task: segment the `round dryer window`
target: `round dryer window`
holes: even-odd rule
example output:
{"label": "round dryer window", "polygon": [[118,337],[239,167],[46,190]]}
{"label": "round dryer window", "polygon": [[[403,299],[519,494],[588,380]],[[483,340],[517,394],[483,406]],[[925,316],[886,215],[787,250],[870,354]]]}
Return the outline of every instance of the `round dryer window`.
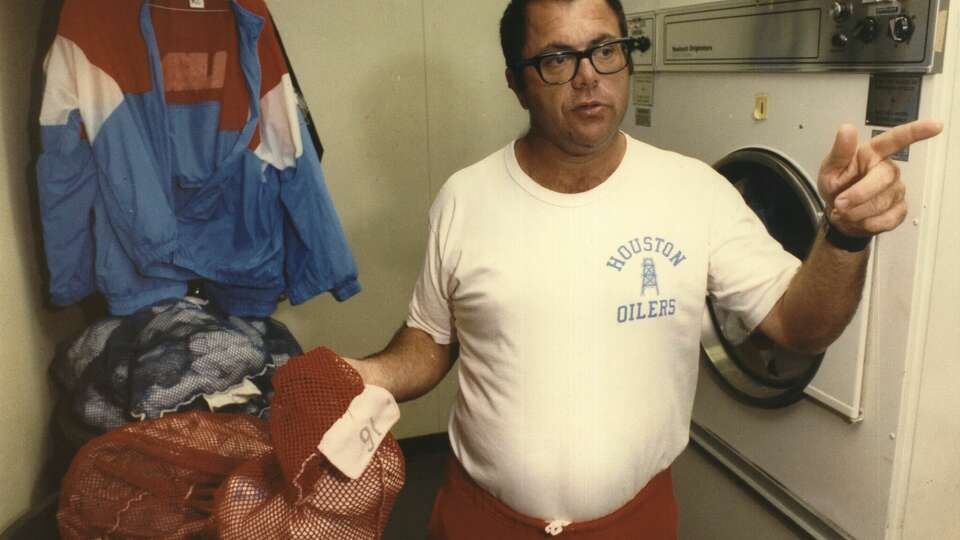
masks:
{"label": "round dryer window", "polygon": [[[709,364],[736,398],[751,405],[768,408],[782,407],[798,401],[818,369],[823,356],[796,353],[777,346],[759,331],[749,332],[735,315],[722,311],[709,296],[707,302],[710,324],[705,324],[701,342]],[[713,166],[737,188],[771,234],[789,252],[801,259],[805,258],[814,241],[823,207],[812,186],[792,164],[780,155],[765,149],[745,149],[731,153]]]}

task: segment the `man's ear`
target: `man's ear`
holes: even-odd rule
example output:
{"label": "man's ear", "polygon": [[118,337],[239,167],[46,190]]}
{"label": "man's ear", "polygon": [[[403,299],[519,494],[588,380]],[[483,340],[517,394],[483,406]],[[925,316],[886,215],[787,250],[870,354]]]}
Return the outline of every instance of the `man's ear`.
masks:
{"label": "man's ear", "polygon": [[505,68],[505,75],[508,86],[514,93],[523,109],[527,110],[528,106],[524,90],[520,89],[516,79],[515,72],[509,68]]}

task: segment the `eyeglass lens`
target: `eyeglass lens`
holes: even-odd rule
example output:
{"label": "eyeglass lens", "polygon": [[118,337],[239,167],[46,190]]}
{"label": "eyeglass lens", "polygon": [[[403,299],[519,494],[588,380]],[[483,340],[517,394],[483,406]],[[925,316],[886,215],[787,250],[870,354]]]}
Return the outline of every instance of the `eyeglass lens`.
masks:
{"label": "eyeglass lens", "polygon": [[[580,55],[575,51],[560,53],[543,58],[539,63],[539,71],[543,80],[549,84],[562,84],[574,79],[580,63]],[[628,56],[625,45],[620,43],[601,45],[584,51],[588,56],[593,67],[598,73],[605,74],[615,73],[623,69],[626,65]]]}

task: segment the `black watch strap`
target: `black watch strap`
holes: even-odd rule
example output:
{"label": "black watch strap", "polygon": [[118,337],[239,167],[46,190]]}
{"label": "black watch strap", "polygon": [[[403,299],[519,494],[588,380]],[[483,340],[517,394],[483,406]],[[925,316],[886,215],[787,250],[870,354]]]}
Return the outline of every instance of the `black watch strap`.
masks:
{"label": "black watch strap", "polygon": [[832,245],[840,249],[850,252],[860,252],[867,248],[872,240],[872,236],[863,237],[847,235],[833,226],[825,215],[824,218],[825,239]]}

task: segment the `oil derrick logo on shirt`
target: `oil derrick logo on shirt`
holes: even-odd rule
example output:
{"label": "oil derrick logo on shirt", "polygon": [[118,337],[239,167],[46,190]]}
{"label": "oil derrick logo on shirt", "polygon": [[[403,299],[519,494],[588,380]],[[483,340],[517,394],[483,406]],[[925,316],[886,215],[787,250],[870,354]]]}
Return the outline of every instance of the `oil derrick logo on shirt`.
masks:
{"label": "oil derrick logo on shirt", "polygon": [[657,295],[659,295],[659,287],[657,281],[656,267],[653,259],[648,257],[643,260],[642,288],[641,293],[642,296],[646,296],[647,289],[650,288],[655,289]]}
{"label": "oil derrick logo on shirt", "polygon": [[[676,298],[661,298],[661,281],[657,269],[657,254],[668,262],[667,271],[684,263],[686,258],[683,252],[676,244],[665,238],[646,236],[635,238],[619,246],[606,262],[608,268],[618,273],[640,273],[639,279],[640,285],[639,296],[643,299],[634,299],[616,307],[616,322],[621,324],[645,321],[676,315]],[[629,265],[630,261],[641,254],[637,259],[643,261],[638,265]]]}

